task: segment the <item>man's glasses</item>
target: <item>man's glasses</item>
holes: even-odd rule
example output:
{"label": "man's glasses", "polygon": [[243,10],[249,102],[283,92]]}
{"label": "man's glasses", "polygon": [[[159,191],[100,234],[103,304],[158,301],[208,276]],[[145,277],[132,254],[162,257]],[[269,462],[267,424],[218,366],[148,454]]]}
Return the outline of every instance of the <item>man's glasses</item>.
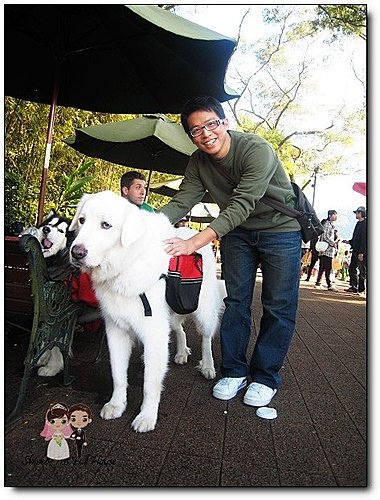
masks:
{"label": "man's glasses", "polygon": [[218,119],[216,120],[211,120],[204,125],[204,126],[192,128],[189,132],[192,137],[197,137],[201,135],[203,131],[203,129],[210,131],[214,130],[224,121],[219,119]]}

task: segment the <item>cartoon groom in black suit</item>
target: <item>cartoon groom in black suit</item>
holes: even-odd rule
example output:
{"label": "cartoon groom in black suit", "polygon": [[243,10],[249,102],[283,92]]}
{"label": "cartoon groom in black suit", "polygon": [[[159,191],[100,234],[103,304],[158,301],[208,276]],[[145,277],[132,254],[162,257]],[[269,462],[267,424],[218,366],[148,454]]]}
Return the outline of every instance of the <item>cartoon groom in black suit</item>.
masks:
{"label": "cartoon groom in black suit", "polygon": [[69,416],[70,424],[73,429],[70,439],[76,440],[75,441],[77,449],[77,455],[80,460],[82,452],[82,447],[87,445],[86,435],[84,430],[92,421],[92,417],[90,408],[82,403],[78,403],[69,408]]}

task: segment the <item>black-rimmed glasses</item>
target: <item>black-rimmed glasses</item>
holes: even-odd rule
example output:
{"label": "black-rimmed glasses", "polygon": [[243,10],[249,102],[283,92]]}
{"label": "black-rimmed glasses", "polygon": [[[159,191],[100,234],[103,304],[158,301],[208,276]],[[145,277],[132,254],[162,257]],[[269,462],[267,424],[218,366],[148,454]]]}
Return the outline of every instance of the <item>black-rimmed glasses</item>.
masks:
{"label": "black-rimmed glasses", "polygon": [[196,137],[201,135],[204,129],[208,131],[211,131],[216,129],[223,121],[224,120],[217,119],[215,120],[211,120],[207,122],[204,126],[196,127],[192,128],[189,132],[192,137]]}

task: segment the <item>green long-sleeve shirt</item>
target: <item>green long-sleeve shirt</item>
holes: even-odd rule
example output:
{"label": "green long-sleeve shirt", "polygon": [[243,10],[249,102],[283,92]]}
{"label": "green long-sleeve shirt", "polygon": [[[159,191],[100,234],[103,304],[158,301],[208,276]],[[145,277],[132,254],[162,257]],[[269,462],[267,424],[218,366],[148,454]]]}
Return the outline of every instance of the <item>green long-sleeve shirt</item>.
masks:
{"label": "green long-sleeve shirt", "polygon": [[284,168],[269,142],[257,135],[234,131],[229,131],[231,138],[231,147],[226,157],[221,160],[216,160],[200,150],[195,151],[191,156],[178,192],[166,206],[162,207],[159,211],[167,215],[171,222],[175,223],[188,213],[202,198],[207,189],[220,209],[220,215],[208,225],[221,237],[239,226],[245,229],[272,232],[281,232],[298,231],[300,227],[296,219],[287,216],[260,202],[260,198],[266,194],[294,208],[294,194],[288,177]]}

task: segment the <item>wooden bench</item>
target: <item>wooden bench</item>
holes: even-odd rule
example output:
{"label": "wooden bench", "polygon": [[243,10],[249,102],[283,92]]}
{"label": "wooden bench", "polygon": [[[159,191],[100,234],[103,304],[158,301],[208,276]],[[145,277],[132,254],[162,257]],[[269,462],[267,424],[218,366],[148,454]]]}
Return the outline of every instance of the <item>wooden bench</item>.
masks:
{"label": "wooden bench", "polygon": [[47,350],[57,346],[62,353],[64,362],[63,385],[69,385],[72,381],[68,368],[69,352],[78,313],[82,310],[82,303],[72,301],[70,291],[63,282],[50,280],[39,242],[34,236],[25,235],[20,238],[14,239],[6,239],[5,265],[6,285],[6,315],[28,313],[33,315],[33,319],[28,350],[24,363],[25,367],[20,389],[15,406],[5,423],[9,425],[19,418],[29,379],[32,369],[36,367],[39,359]]}
{"label": "wooden bench", "polygon": [[6,236],[5,239],[4,258],[5,298],[5,312],[7,320],[11,321],[21,317],[20,315],[26,318],[33,314],[33,304],[31,283],[28,260],[26,252],[21,249],[20,244],[20,237]]}

